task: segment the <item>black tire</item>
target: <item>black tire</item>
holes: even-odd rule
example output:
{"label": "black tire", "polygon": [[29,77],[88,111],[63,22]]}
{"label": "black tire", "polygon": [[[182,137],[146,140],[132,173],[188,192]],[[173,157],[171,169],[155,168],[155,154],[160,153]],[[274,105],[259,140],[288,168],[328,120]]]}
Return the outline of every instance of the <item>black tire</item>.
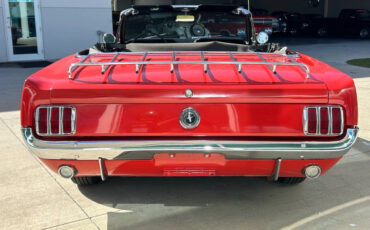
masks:
{"label": "black tire", "polygon": [[305,181],[306,178],[302,177],[280,177],[277,182],[280,184],[284,184],[291,185],[299,184]]}
{"label": "black tire", "polygon": [[362,29],[361,29],[359,33],[359,37],[362,39],[366,39],[370,37],[370,32],[369,28],[364,28]]}
{"label": "black tire", "polygon": [[317,30],[317,35],[320,37],[327,37],[328,35],[328,29],[324,27],[322,27]]}
{"label": "black tire", "polygon": [[294,28],[291,28],[289,31],[290,36],[295,37],[299,35],[299,33],[298,29]]}
{"label": "black tire", "polygon": [[85,186],[97,184],[102,182],[102,181],[100,177],[74,177],[70,179],[73,180],[71,181],[78,185],[83,186]]}

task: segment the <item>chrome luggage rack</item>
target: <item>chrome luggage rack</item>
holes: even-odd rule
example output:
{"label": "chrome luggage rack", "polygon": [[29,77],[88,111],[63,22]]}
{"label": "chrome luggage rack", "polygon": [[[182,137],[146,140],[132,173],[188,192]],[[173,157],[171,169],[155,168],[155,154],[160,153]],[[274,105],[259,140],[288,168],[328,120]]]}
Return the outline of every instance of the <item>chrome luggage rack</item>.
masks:
{"label": "chrome luggage rack", "polygon": [[[143,65],[170,65],[170,72],[173,73],[174,69],[174,65],[185,64],[196,64],[203,65],[204,72],[207,73],[209,65],[226,64],[235,65],[239,73],[242,73],[242,65],[267,65],[274,74],[277,74],[277,66],[299,66],[306,74],[306,79],[310,79],[310,68],[305,64],[297,62],[288,55],[270,53],[248,52],[239,52],[195,51],[178,51],[168,52],[128,52],[106,53],[95,53],[84,56],[76,56],[84,58],[80,62],[71,64],[68,71],[69,79],[74,80],[73,72],[79,67],[92,66],[101,66],[101,74],[104,74],[111,66],[118,65],[136,65],[136,73],[138,74]],[[176,57],[180,54],[189,54],[193,55],[199,53],[201,61],[176,61]],[[288,58],[292,62],[269,62],[261,55],[280,55]],[[235,55],[237,54],[256,55],[261,60],[260,62],[252,61],[237,61]],[[171,55],[171,60],[167,61],[146,61],[147,55]],[[121,54],[125,57],[142,55],[141,61],[116,61]],[[231,61],[209,61],[204,57],[213,57],[227,54],[231,59]],[[89,58],[94,58],[94,57],[98,58],[107,57],[112,57],[112,59],[108,62],[86,62]]]}

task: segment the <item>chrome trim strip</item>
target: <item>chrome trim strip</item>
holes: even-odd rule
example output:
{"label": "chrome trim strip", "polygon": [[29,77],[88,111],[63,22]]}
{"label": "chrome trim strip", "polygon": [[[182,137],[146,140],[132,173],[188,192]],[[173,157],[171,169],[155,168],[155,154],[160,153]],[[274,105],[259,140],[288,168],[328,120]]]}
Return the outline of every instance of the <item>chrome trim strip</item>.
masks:
{"label": "chrome trim strip", "polygon": [[37,109],[36,107],[35,116],[35,120],[36,132],[39,136],[40,135],[39,128],[39,118],[40,120],[39,116],[39,112],[40,108],[39,106]]}
{"label": "chrome trim strip", "polygon": [[52,134],[51,127],[51,117],[52,107],[47,107],[47,135],[51,135]]}
{"label": "chrome trim strip", "polygon": [[98,160],[100,172],[101,177],[102,181],[105,181],[106,180],[106,176],[104,170],[103,160],[100,156],[98,159]]}
{"label": "chrome trim strip", "polygon": [[[264,61],[260,62],[246,61],[204,61],[204,55],[216,54],[221,52],[200,52],[201,60],[202,61],[145,61],[145,57],[149,54],[151,55],[166,54],[173,56],[174,54],[177,55],[181,53],[190,53],[195,54],[198,52],[181,52],[183,51],[174,52],[170,52],[118,52],[119,55],[133,56],[138,55],[143,55],[143,59],[140,61],[125,61],[119,62],[115,61],[105,62],[90,62],[86,63],[83,59],[81,62],[73,63],[69,66],[68,73],[69,79],[74,80],[73,73],[79,66],[100,66],[104,70],[105,66],[118,65],[136,65],[136,73],[138,73],[141,65],[151,64],[152,65],[163,65],[167,64],[171,66],[178,64],[196,64],[203,65],[204,72],[207,72],[209,65],[222,64],[234,64],[239,65],[240,70],[242,65],[263,65],[272,66],[275,74],[277,66],[299,66],[306,72],[307,80],[310,75],[310,70],[309,66],[303,63],[293,62],[270,62]],[[87,55],[84,59],[95,57],[107,57],[111,55],[117,55],[117,53],[107,53],[101,54],[91,54]],[[246,54],[257,54],[254,52],[247,52]],[[225,54],[231,55],[230,52],[226,52]],[[231,54],[236,54],[239,52],[232,52]],[[269,54],[272,55],[277,55],[279,54]],[[287,55],[278,55],[280,56],[285,56]]]}
{"label": "chrome trim strip", "polygon": [[328,119],[329,125],[328,130],[328,134],[333,133],[332,128],[333,126],[332,122],[333,124],[332,111],[332,107],[327,107],[328,111]]}
{"label": "chrome trim strip", "polygon": [[64,113],[63,115],[64,111],[64,107],[60,106],[59,109],[59,133],[57,134],[62,135],[64,131],[63,123],[63,119]]}
{"label": "chrome trim strip", "polygon": [[316,125],[316,135],[321,135],[321,107],[316,107],[316,122],[317,120]]}
{"label": "chrome trim strip", "polygon": [[358,133],[358,127],[352,129],[348,129],[344,138],[338,141],[326,141],[321,142],[317,141],[289,142],[259,141],[215,141],[211,140],[165,141],[152,140],[136,141],[51,141],[41,140],[34,136],[32,128],[22,128],[23,138],[33,153],[41,158],[48,159],[61,159],[96,160],[101,157],[107,160],[122,159],[151,159],[154,154],[163,152],[166,153],[215,153],[224,154],[227,159],[308,159],[333,159],[341,157],[348,152],[357,139]]}
{"label": "chrome trim strip", "polygon": [[276,160],[275,171],[274,169],[273,179],[274,181],[278,181],[279,177],[280,171],[282,160],[283,159],[279,158]]}
{"label": "chrome trim strip", "polygon": [[339,109],[340,107],[341,119],[341,133],[340,133],[341,135],[344,131],[344,118],[345,120],[344,116],[344,112],[342,108],[340,106]]}
{"label": "chrome trim strip", "polygon": [[71,133],[66,133],[66,135],[74,135],[76,132],[76,125],[77,121],[75,120],[77,120],[76,109],[75,107],[71,107]]}
{"label": "chrome trim strip", "polygon": [[201,5],[198,4],[197,6],[196,4],[190,5],[183,4],[179,5],[175,4],[170,6],[175,9],[188,8],[196,9],[200,7]]}
{"label": "chrome trim strip", "polygon": [[303,111],[303,127],[304,133],[305,135],[309,135],[308,128],[308,109],[306,106]]}

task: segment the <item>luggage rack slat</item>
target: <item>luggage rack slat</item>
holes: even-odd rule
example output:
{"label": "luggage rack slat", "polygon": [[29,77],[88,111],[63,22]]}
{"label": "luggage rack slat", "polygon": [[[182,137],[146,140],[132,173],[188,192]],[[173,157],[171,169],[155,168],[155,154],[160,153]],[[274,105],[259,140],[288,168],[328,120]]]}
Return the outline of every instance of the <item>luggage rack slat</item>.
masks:
{"label": "luggage rack slat", "polygon": [[[239,73],[243,72],[242,71],[242,64],[238,64],[237,66],[236,64]],[[236,58],[234,57],[232,52],[228,52],[230,57],[233,61],[236,61]]]}
{"label": "luggage rack slat", "polygon": [[[136,64],[136,73],[139,73],[141,66],[141,64]],[[145,52],[141,60],[143,62],[144,62],[148,54],[148,52]]]}
{"label": "luggage rack slat", "polygon": [[[276,65],[270,66],[269,64],[268,66],[274,74],[277,74],[276,67]],[[257,56],[264,62],[267,62],[265,58],[263,58],[263,56],[258,52],[256,52]]]}
{"label": "luggage rack slat", "polygon": [[[293,63],[300,64],[296,62],[297,61],[292,58],[293,57],[287,56],[289,60],[291,60]],[[310,71],[306,71],[306,78],[307,80],[310,79]],[[306,70],[304,68],[306,67],[300,66],[302,69],[302,70]]]}
{"label": "luggage rack slat", "polygon": [[203,65],[203,69],[206,74],[208,70],[208,66],[209,65],[205,64],[206,62],[204,58],[204,52],[202,51],[200,52],[202,63],[204,63]]}
{"label": "luggage rack slat", "polygon": [[[103,74],[107,71],[110,66],[111,65],[107,65],[107,67],[106,65],[104,69],[102,65],[103,70],[102,68],[102,74]],[[117,53],[111,60],[110,62],[114,62],[119,55],[119,53]]]}
{"label": "luggage rack slat", "polygon": [[[309,79],[310,75],[310,68],[306,64],[297,62],[288,57],[292,62],[269,62],[265,60],[259,52],[228,52],[206,51],[208,52],[200,51],[201,52],[193,51],[165,51],[161,52],[124,52],[114,53],[94,54],[90,54],[83,58],[82,62],[72,63],[68,70],[69,79],[74,80],[73,73],[78,67],[83,66],[100,66],[102,69],[102,74],[104,74],[109,67],[115,65],[136,65],[136,73],[139,73],[140,69],[143,65],[170,65],[171,73],[174,71],[174,65],[185,64],[198,64],[203,66],[203,71],[207,73],[209,65],[226,64],[235,64],[238,68],[238,72],[241,73],[243,65],[267,65],[276,75],[276,70],[277,66],[297,66],[301,67],[306,74],[306,79]],[[201,57],[201,61],[176,61],[176,56],[180,54],[186,54],[195,55],[198,53]],[[236,54],[253,55],[259,56],[262,61],[261,62],[251,61],[237,61],[234,55]],[[164,54],[171,55],[171,61],[145,61],[148,55],[166,55]],[[231,57],[232,61],[206,61],[204,56],[206,53],[208,57],[215,55],[227,55]],[[117,57],[121,55],[130,56],[135,56],[142,55],[141,61],[116,61]],[[88,58],[95,57],[106,57],[109,56],[114,56],[110,62],[85,62]],[[277,55],[286,56],[288,55],[284,55],[271,53],[262,53],[265,55]],[[82,55],[77,57],[83,57]]]}
{"label": "luggage rack slat", "polygon": [[[72,75],[71,73],[77,69],[78,65],[76,65],[72,67],[71,67],[73,64],[70,66],[69,71],[70,75],[69,73],[69,79],[73,80]],[[85,62],[92,54],[90,54],[88,55],[82,59],[80,63],[77,64],[81,64]]]}
{"label": "luggage rack slat", "polygon": [[[172,55],[172,61],[173,63],[176,59],[175,58],[176,54],[173,50]],[[174,64],[171,64],[171,68],[170,72],[173,73],[174,71]]]}

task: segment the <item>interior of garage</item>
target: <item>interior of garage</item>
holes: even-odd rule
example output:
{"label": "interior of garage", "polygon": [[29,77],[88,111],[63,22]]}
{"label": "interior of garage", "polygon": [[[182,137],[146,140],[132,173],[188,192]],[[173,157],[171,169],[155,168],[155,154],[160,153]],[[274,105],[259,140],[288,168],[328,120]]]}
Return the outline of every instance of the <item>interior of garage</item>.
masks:
{"label": "interior of garage", "polygon": [[[250,0],[250,7],[257,9],[265,9],[271,13],[277,11],[295,12],[299,13],[312,14],[320,14],[326,17],[337,17],[342,9],[366,9],[370,10],[370,1],[356,0],[350,0],[352,1],[344,0],[283,0],[279,1],[273,0]],[[115,11],[120,11],[131,6],[135,4],[140,5],[148,5],[185,4],[226,4],[247,5],[249,0],[156,0],[152,1],[146,0],[112,0],[112,9]]]}
{"label": "interior of garage", "polygon": [[121,11],[134,5],[196,5],[200,4],[209,5],[241,5],[251,10],[253,14],[256,28],[260,25],[265,28],[264,31],[271,35],[305,36],[326,37],[332,36],[343,37],[350,36],[365,39],[370,38],[370,1],[354,0],[350,1],[344,0],[283,0],[279,1],[271,0],[157,0],[153,1],[143,0],[112,0],[113,20],[113,32],[117,29],[119,17]]}

